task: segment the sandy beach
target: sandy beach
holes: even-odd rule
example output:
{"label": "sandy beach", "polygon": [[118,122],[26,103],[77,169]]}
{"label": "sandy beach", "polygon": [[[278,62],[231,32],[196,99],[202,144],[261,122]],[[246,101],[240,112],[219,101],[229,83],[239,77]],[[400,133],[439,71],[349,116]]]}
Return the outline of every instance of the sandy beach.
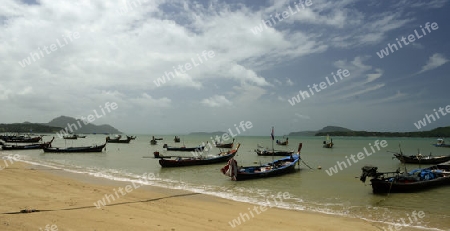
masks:
{"label": "sandy beach", "polygon": [[[255,208],[253,204],[237,202],[181,190],[172,190],[148,186],[144,186],[134,189],[129,182],[119,182],[100,179],[86,176],[76,179],[69,173],[59,169],[49,169],[20,162],[15,163],[0,171],[1,180],[0,195],[2,204],[0,212],[0,230],[123,230],[252,230],[260,230],[264,229],[275,230],[383,230],[382,225],[361,220],[329,215],[272,208]],[[97,208],[94,204],[106,196],[110,195],[104,206]],[[234,228],[229,223],[241,216],[241,225],[234,223]],[[20,213],[21,210],[33,210],[39,211],[28,213]]]}

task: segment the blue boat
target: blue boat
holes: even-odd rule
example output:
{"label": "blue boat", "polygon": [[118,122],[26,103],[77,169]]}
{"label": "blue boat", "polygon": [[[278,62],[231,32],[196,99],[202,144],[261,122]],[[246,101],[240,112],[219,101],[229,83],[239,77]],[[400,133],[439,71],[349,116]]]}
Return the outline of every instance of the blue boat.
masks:
{"label": "blue boat", "polygon": [[239,181],[252,179],[263,178],[278,176],[294,172],[295,170],[295,166],[300,160],[300,150],[302,147],[302,142],[299,145],[298,154],[291,154],[291,155],[260,166],[254,166],[238,167],[237,161],[233,158],[228,161],[228,164],[221,169],[222,173],[232,178],[232,180]]}

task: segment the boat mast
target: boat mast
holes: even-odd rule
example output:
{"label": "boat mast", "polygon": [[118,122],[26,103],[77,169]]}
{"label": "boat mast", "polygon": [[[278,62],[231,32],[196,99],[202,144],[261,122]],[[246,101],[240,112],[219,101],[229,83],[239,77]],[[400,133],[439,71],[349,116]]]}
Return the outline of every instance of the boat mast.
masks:
{"label": "boat mast", "polygon": [[272,164],[274,161],[274,127],[272,127],[271,137],[272,141]]}

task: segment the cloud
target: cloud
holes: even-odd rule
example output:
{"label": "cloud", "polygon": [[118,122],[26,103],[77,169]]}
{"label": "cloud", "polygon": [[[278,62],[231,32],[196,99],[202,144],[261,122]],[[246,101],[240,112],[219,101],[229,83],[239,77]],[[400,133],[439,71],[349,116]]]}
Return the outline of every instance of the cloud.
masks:
{"label": "cloud", "polygon": [[441,54],[437,53],[435,53],[429,58],[427,62],[421,69],[417,74],[419,74],[427,71],[432,70],[441,66],[448,62],[449,60],[445,58],[445,56]]}
{"label": "cloud", "polygon": [[149,95],[145,93],[143,93],[143,94],[135,98],[130,99],[129,101],[134,104],[140,108],[162,107],[170,107],[171,101],[171,100],[166,97],[160,98],[161,99],[156,99]]}
{"label": "cloud", "polygon": [[400,0],[402,1],[398,1],[397,4],[393,7],[401,7],[420,8],[429,8],[433,9],[437,8],[441,8],[449,1],[447,0]]}
{"label": "cloud", "polygon": [[370,86],[365,86],[364,89],[354,92],[344,95],[338,98],[341,99],[345,99],[357,96],[373,91],[377,90],[385,86],[385,84],[383,83],[379,83],[381,84],[378,84]]}
{"label": "cloud", "polygon": [[263,95],[267,93],[267,92],[264,88],[256,86],[248,85],[249,84],[244,84],[241,86],[237,86],[233,87],[233,90],[235,90],[237,96],[236,97],[236,102],[243,105],[248,105],[252,104],[259,99]]}
{"label": "cloud", "polygon": [[296,116],[302,119],[310,119],[310,116],[306,115],[298,114],[300,113],[295,113]]}
{"label": "cloud", "polygon": [[375,81],[375,80],[380,78],[383,74],[383,71],[380,69],[378,68],[374,70],[378,73],[375,73],[367,74],[367,79],[365,83],[369,83]]}
{"label": "cloud", "polygon": [[385,83],[381,83],[373,84],[383,76],[384,71],[380,68],[376,68],[373,73],[373,67],[364,63],[371,58],[368,56],[356,56],[353,60],[349,61],[345,60],[339,60],[334,62],[334,66],[341,69],[346,69],[350,71],[350,76],[334,84],[340,84],[342,86],[334,90],[328,91],[328,89],[325,97],[330,101],[340,100],[368,93],[379,89],[385,86]]}
{"label": "cloud", "polygon": [[231,106],[232,104],[232,102],[228,100],[225,96],[221,95],[215,95],[207,99],[204,99],[200,102],[206,106],[211,107],[216,107]]}
{"label": "cloud", "polygon": [[290,78],[287,78],[286,83],[288,86],[293,86],[294,84]]}

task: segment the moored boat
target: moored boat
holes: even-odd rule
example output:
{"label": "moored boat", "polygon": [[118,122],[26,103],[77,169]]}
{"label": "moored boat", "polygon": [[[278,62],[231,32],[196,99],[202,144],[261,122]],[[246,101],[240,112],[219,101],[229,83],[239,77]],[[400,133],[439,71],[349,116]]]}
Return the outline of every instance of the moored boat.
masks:
{"label": "moored boat", "polygon": [[220,148],[232,148],[235,140],[234,137],[231,143],[218,143],[216,140],[215,147]]}
{"label": "moored boat", "polygon": [[121,140],[121,135],[120,135],[115,138],[110,138],[108,135],[106,138],[107,143],[130,143],[130,142],[132,138],[129,136],[127,136],[127,139],[123,140]]}
{"label": "moored boat", "polygon": [[65,148],[53,147],[45,147],[43,148],[44,152],[63,153],[79,153],[98,152],[102,152],[103,148],[105,148],[106,144],[106,142],[102,145],[94,145],[90,146],[72,147]]}
{"label": "moored boat", "polygon": [[152,145],[156,145],[157,143],[157,141],[153,135],[151,140],[150,141],[151,146]]}
{"label": "moored boat", "polygon": [[[215,155],[211,155],[203,156],[204,155],[190,157],[174,156],[163,156],[158,153],[158,155],[155,154],[155,158],[160,158],[159,163],[162,167],[177,167],[197,165],[205,165],[225,162],[227,161],[236,155],[240,145],[239,143],[236,148],[237,149],[230,150],[226,152],[221,152]],[[176,159],[171,159],[174,157]]]}
{"label": "moored boat", "polygon": [[283,141],[276,140],[276,144],[279,145],[285,146],[288,145],[288,138],[286,138],[285,141],[281,142]]}
{"label": "moored boat", "polygon": [[362,169],[362,174],[359,179],[363,182],[365,182],[367,177],[371,177],[370,183],[371,182],[373,193],[406,193],[415,192],[445,185],[450,185],[450,164],[437,165],[423,169],[416,169],[412,171],[403,173],[398,170],[394,172],[377,172],[378,167],[370,166],[364,166]]}
{"label": "moored boat", "polygon": [[14,135],[8,135],[6,136],[0,136],[0,139],[8,143],[36,143],[42,140],[42,137],[40,136],[34,137],[26,136],[20,135],[22,136]]}
{"label": "moored boat", "polygon": [[71,135],[67,135],[63,136],[63,139],[76,139],[79,137],[75,134]]}
{"label": "moored boat", "polygon": [[422,156],[420,153],[416,155],[411,155],[407,156],[400,152],[401,153],[396,153],[392,154],[402,163],[417,164],[437,164],[442,163],[448,161],[450,161],[450,155],[444,156],[432,156],[431,154],[427,156]]}
{"label": "moored boat", "polygon": [[302,147],[302,143],[299,143],[298,154],[293,154],[291,155],[260,166],[254,166],[238,167],[237,161],[233,157],[228,161],[227,165],[222,168],[221,171],[224,174],[230,177],[232,180],[239,181],[252,179],[263,178],[278,176],[294,172],[295,166],[300,160],[300,151]]}
{"label": "moored boat", "polygon": [[434,147],[445,147],[450,148],[450,144],[445,144],[445,142],[443,138],[439,138],[438,140],[437,138],[437,143],[432,145],[436,146]]}
{"label": "moored boat", "polygon": [[331,140],[329,135],[327,135],[327,137],[325,141],[323,141],[323,148],[332,148],[334,144],[332,138]]}
{"label": "moored boat", "polygon": [[43,143],[37,144],[33,144],[17,145],[13,145],[9,144],[9,145],[3,142],[0,142],[1,147],[2,145],[2,150],[26,150],[37,149],[41,149],[45,147],[50,147],[54,139],[54,136],[51,141]]}
{"label": "moored boat", "polygon": [[270,150],[262,148],[259,148],[254,150],[258,156],[288,156],[294,153],[294,151],[290,151],[274,150]]}
{"label": "moored boat", "polygon": [[166,148],[167,151],[204,151],[202,150],[206,147],[204,146],[192,147],[187,147],[183,146],[179,147],[167,146],[169,145],[165,144],[164,143],[163,148]]}
{"label": "moored boat", "polygon": [[180,137],[176,136],[174,138],[174,142],[177,143],[181,142],[180,141]]}

